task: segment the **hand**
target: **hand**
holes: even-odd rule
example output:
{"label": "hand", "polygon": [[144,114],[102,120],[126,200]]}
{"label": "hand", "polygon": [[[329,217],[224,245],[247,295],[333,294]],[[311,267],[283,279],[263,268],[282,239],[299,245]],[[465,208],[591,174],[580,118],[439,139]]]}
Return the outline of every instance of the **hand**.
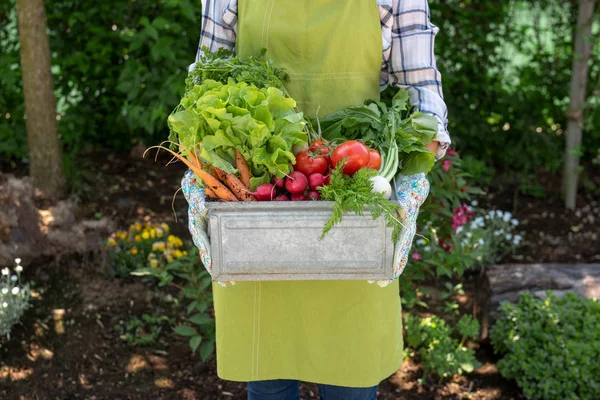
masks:
{"label": "hand", "polygon": [[182,179],[182,189],[185,197],[189,205],[188,209],[189,229],[192,235],[193,241],[199,251],[201,260],[210,275],[212,271],[212,262],[209,239],[207,233],[207,211],[205,205],[206,194],[203,188],[196,183],[193,171],[187,171]]}
{"label": "hand", "polygon": [[405,226],[401,234],[399,241],[395,244],[394,265],[394,279],[398,278],[401,274],[407,263],[411,247],[416,233],[417,219],[420,208],[428,196],[430,188],[430,184],[423,172],[418,174],[409,176],[399,176],[396,181],[398,193],[398,202],[404,211],[404,217],[402,221]]}

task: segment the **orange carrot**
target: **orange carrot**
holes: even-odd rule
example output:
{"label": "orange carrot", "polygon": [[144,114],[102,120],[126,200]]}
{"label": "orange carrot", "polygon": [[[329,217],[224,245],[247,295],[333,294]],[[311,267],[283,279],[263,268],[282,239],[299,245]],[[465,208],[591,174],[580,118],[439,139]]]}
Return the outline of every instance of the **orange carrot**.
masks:
{"label": "orange carrot", "polygon": [[215,199],[216,198],[218,198],[214,192],[210,187],[206,186],[205,185],[204,189],[207,196],[207,197]]}
{"label": "orange carrot", "polygon": [[256,199],[248,190],[239,178],[233,174],[229,174],[222,170],[213,166],[212,169],[220,181],[225,182],[229,188],[236,196],[239,200],[244,201],[256,201]]}
{"label": "orange carrot", "polygon": [[195,158],[195,163],[191,162],[184,157],[167,148],[160,146],[153,146],[147,150],[154,148],[162,149],[167,151],[180,160],[194,172],[198,178],[202,180],[206,187],[210,188],[219,199],[227,201],[238,201],[237,197],[223,184],[216,178],[201,169],[201,164],[195,155],[191,158]]}
{"label": "orange carrot", "polygon": [[240,171],[241,180],[246,188],[249,189],[250,185],[251,174],[247,163],[240,151],[236,149],[236,168]]}

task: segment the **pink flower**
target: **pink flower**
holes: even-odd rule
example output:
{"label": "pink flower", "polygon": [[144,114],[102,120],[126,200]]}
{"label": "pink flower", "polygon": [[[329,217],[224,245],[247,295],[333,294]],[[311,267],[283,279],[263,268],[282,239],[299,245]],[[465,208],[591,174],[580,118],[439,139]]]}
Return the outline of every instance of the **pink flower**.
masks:
{"label": "pink flower", "polygon": [[417,261],[421,261],[422,260],[422,256],[418,253],[413,253],[412,256],[413,259]]}
{"label": "pink flower", "polygon": [[444,160],[442,164],[442,168],[445,172],[449,171],[452,165],[452,162],[449,160]]}
{"label": "pink flower", "polygon": [[446,155],[452,157],[456,155],[456,153],[454,149],[450,148],[447,151]]}
{"label": "pink flower", "polygon": [[469,209],[469,207],[465,204],[459,206],[454,210],[452,220],[452,229],[457,230],[460,226],[464,225],[474,217],[474,213]]}

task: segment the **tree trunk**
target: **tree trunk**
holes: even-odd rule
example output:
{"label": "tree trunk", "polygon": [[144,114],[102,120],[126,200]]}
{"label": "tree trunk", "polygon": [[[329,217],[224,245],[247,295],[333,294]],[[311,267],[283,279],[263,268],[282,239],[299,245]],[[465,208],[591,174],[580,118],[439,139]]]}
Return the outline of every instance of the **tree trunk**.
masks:
{"label": "tree trunk", "polygon": [[62,153],[58,135],[58,130],[56,116],[56,102],[53,89],[53,81],[51,73],[49,41],[46,31],[46,15],[43,0],[17,0],[18,23],[20,42],[20,50],[24,92],[27,135],[29,150],[30,174],[37,188],[41,190],[42,194],[51,198],[58,198],[63,194],[65,182],[62,166]]}
{"label": "tree trunk", "polygon": [[582,141],[582,130],[589,65],[592,47],[591,32],[594,14],[594,6],[595,0],[580,0],[575,37],[575,43],[572,68],[572,76],[570,90],[570,104],[566,114],[568,120],[566,141],[565,160],[563,179],[564,194],[566,207],[573,210],[576,205],[577,188],[578,188],[580,148]]}

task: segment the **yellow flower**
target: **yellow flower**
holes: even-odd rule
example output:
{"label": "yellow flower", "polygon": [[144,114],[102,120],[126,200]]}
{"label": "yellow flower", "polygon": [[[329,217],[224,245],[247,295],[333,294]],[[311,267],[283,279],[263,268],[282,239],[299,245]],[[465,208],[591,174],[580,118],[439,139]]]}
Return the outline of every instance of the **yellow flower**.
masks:
{"label": "yellow flower", "polygon": [[169,232],[169,227],[166,223],[162,223],[160,226],[165,232]]}
{"label": "yellow flower", "polygon": [[145,240],[149,239],[150,237],[150,236],[149,232],[145,230],[142,234],[142,238]]}
{"label": "yellow flower", "polygon": [[153,227],[150,231],[150,236],[152,239],[156,238],[156,229],[154,228]]}
{"label": "yellow flower", "polygon": [[125,240],[127,237],[127,233],[123,231],[119,231],[115,234],[117,238],[121,240]]}
{"label": "yellow flower", "polygon": [[134,237],[135,242],[140,242],[141,240],[141,239],[140,235],[135,235],[135,239]]}
{"label": "yellow flower", "polygon": [[137,255],[138,254],[138,250],[137,247],[133,247],[131,250],[131,254],[133,255]]}
{"label": "yellow flower", "polygon": [[174,255],[175,258],[179,258],[183,256],[183,253],[179,250],[175,250]]}
{"label": "yellow flower", "polygon": [[152,250],[155,251],[160,251],[160,252],[164,251],[165,247],[165,243],[163,242],[154,242],[152,246]]}
{"label": "yellow flower", "polygon": [[154,259],[152,259],[151,261],[150,259],[150,264],[152,268],[156,268],[158,265],[158,260]]}
{"label": "yellow flower", "polygon": [[166,257],[167,263],[172,263],[173,261],[173,257],[169,255]]}
{"label": "yellow flower", "polygon": [[164,233],[164,231],[162,229],[158,228],[156,228],[156,237],[159,238],[163,237]]}
{"label": "yellow flower", "polygon": [[183,256],[187,256],[188,254],[188,252],[187,251],[183,251]]}
{"label": "yellow flower", "polygon": [[153,259],[156,259],[156,254],[151,252],[148,256],[147,259],[149,261]]}
{"label": "yellow flower", "polygon": [[141,231],[142,229],[142,225],[139,223],[135,223],[134,228],[137,231]]}
{"label": "yellow flower", "polygon": [[173,235],[169,235],[168,240],[169,242],[173,244],[174,247],[181,247],[183,244],[182,240],[179,238]]}
{"label": "yellow flower", "polygon": [[166,248],[168,249],[172,249],[174,248],[174,244],[173,246],[172,242],[168,242],[166,245]]}
{"label": "yellow flower", "polygon": [[116,246],[116,242],[114,238],[109,238],[107,244],[108,247],[112,247]]}

